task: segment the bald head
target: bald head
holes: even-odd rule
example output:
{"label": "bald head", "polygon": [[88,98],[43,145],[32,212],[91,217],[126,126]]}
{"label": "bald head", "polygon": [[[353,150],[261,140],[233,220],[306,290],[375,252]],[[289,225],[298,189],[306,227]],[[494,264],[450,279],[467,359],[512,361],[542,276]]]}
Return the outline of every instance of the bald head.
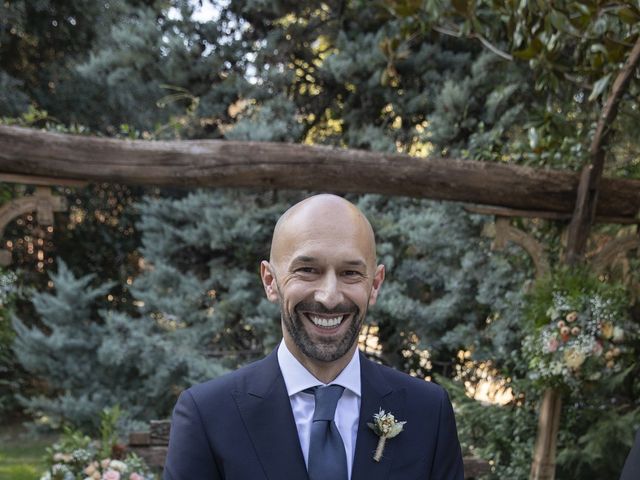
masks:
{"label": "bald head", "polygon": [[315,376],[324,383],[329,383],[346,366],[357,348],[357,341],[368,307],[375,304],[385,273],[383,265],[376,265],[375,240],[371,225],[362,213],[351,203],[338,196],[324,194],[311,197],[295,205],[282,215],[274,229],[270,260],[261,262],[260,272],[267,299],[280,305],[284,343],[291,353]]}
{"label": "bald head", "polygon": [[364,215],[355,205],[341,197],[330,194],[320,194],[305,199],[289,208],[279,219],[274,229],[270,254],[270,262],[277,264],[286,259],[289,253],[293,250],[296,243],[307,240],[313,241],[314,236],[319,240],[328,237],[335,239],[336,247],[340,244],[341,240],[355,241],[361,248],[364,259],[371,265],[375,264],[376,253],[374,232],[368,220]]}

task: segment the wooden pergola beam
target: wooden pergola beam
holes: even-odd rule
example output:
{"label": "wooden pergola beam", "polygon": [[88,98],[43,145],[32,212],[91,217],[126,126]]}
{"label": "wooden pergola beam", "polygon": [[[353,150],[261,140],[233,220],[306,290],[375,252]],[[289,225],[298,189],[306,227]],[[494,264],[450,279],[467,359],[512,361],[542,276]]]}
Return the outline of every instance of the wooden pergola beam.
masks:
{"label": "wooden pergola beam", "polygon": [[[518,210],[568,214],[573,212],[579,179],[577,173],[536,169],[512,165],[438,158],[426,159],[405,155],[296,144],[241,142],[214,140],[170,141],[123,140],[62,134],[16,127],[0,126],[0,174],[41,177],[53,182],[70,180],[163,186],[208,187],[252,187],[274,189],[300,189],[410,196],[494,206]],[[635,222],[640,206],[640,180],[606,179],[601,180],[597,215],[602,219],[622,219]]]}
{"label": "wooden pergola beam", "polygon": [[[529,210],[521,210],[502,207],[479,205],[468,205],[463,208],[471,213],[501,217],[535,218],[548,220],[563,221],[569,222],[572,218],[571,214],[567,213],[547,211]],[[597,217],[593,220],[597,223],[607,223],[623,225],[634,224],[640,223],[640,219],[636,217]],[[2,181],[2,177],[0,174],[0,181]]]}

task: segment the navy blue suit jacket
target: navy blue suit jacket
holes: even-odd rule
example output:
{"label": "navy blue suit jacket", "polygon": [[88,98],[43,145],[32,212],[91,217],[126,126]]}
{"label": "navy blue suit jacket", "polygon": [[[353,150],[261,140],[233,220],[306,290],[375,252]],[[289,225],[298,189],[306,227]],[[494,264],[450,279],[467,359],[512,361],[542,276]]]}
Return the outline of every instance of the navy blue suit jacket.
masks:
{"label": "navy blue suit jacket", "polygon": [[640,476],[640,430],[638,430],[635,438],[635,442],[631,450],[628,455],[624,465],[623,470],[620,477],[620,480],[637,480]]}
{"label": "navy blue suit jacket", "polygon": [[[168,453],[164,471],[164,480],[309,480],[287,392],[275,351],[264,359],[217,379],[192,387],[181,394],[173,412]],[[438,386],[374,363],[361,355],[361,410],[351,480],[463,480],[463,465],[452,407],[446,392]],[[380,408],[407,422],[399,435],[387,441],[382,459],[378,463],[372,459],[379,438],[367,425]]]}

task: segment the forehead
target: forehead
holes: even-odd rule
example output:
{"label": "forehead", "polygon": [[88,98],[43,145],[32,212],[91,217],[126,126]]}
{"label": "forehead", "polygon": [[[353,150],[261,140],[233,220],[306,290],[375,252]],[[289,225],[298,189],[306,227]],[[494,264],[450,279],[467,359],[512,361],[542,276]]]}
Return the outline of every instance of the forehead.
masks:
{"label": "forehead", "polygon": [[360,261],[366,263],[375,262],[375,244],[372,231],[367,221],[356,208],[334,211],[323,209],[316,211],[304,211],[298,212],[288,218],[278,227],[274,233],[272,249],[272,260],[287,263],[300,256],[312,258],[318,261],[345,262]]}
{"label": "forehead", "polygon": [[294,261],[300,261],[324,263],[366,263],[370,256],[370,250],[360,234],[354,231],[335,230],[331,231],[320,231],[316,230],[307,231],[293,236],[284,244],[281,250],[281,259],[287,263]]}

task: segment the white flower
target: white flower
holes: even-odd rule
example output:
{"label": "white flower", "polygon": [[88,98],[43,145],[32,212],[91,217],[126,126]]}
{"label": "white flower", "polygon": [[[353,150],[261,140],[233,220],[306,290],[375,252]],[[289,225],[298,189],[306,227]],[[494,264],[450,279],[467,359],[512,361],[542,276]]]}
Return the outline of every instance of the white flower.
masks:
{"label": "white flower", "polygon": [[72,461],[74,457],[70,454],[62,453],[59,452],[54,454],[53,459],[55,462],[59,462],[68,463]]}
{"label": "white flower", "polygon": [[612,341],[616,343],[622,342],[624,339],[624,330],[617,326],[613,328]]}
{"label": "white flower", "polygon": [[560,375],[562,372],[563,367],[561,363],[557,361],[552,361],[550,367],[550,373],[553,375]]}
{"label": "white flower", "polygon": [[127,465],[123,462],[118,460],[112,460],[109,464],[109,468],[118,471],[122,473],[123,472],[127,469]]}

